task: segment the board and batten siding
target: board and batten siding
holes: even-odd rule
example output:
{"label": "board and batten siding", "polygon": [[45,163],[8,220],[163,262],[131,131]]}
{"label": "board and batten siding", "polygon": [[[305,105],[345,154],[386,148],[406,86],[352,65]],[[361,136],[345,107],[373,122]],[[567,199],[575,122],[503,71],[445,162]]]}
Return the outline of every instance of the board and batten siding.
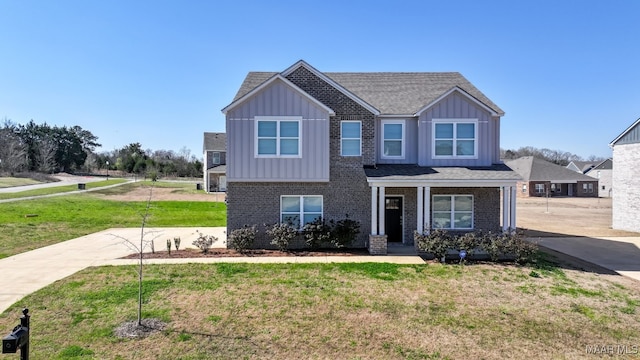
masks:
{"label": "board and batten siding", "polygon": [[[418,161],[418,125],[417,118],[413,117],[414,118],[390,118],[376,119],[376,144],[377,164],[416,164]],[[404,138],[405,142],[404,157],[395,159],[393,158],[383,158],[383,136],[382,125],[383,121],[404,121]]]}
{"label": "board and batten siding", "polygon": [[[274,83],[256,94],[232,110],[227,113],[226,121],[227,137],[227,177],[229,182],[236,181],[250,182],[255,181],[268,181],[272,182],[283,181],[317,181],[324,182],[329,181],[329,113],[312,102],[293,88],[281,81],[275,81]],[[301,158],[256,158],[255,153],[255,116],[301,116],[300,130]]]}
{"label": "board and batten siding", "polygon": [[[419,119],[418,140],[419,147],[418,152],[418,165],[423,166],[489,166],[495,163],[499,163],[499,135],[499,118],[493,116],[487,111],[458,93],[454,92],[420,115]],[[452,119],[464,119],[477,120],[477,159],[432,159],[433,145],[433,119],[441,120]]]}

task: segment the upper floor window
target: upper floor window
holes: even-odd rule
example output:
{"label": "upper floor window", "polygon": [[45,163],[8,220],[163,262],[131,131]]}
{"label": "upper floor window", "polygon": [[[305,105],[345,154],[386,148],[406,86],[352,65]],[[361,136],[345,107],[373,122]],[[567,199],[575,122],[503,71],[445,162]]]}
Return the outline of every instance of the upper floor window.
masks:
{"label": "upper floor window", "polygon": [[404,158],[405,138],[405,124],[404,120],[381,120],[382,130],[382,158]]}
{"label": "upper floor window", "polygon": [[309,223],[323,216],[323,197],[314,195],[312,196],[299,196],[281,196],[281,215],[280,213],[281,222],[290,224],[296,228],[300,228]]}
{"label": "upper floor window", "polygon": [[433,224],[434,228],[447,229],[473,229],[473,195],[433,195]]}
{"label": "upper floor window", "polygon": [[361,156],[361,121],[341,121],[341,156]]}
{"label": "upper floor window", "polygon": [[281,117],[265,116],[261,117],[256,117],[256,156],[263,157],[300,157],[300,132],[301,118],[285,116]]}
{"label": "upper floor window", "polygon": [[434,136],[433,143],[433,151],[434,157],[451,158],[473,158],[477,157],[477,120],[455,120],[447,119],[437,120],[433,119],[433,132]]}
{"label": "upper floor window", "polygon": [[221,160],[220,159],[220,153],[218,152],[213,152],[212,155],[212,160],[213,164],[220,164]]}

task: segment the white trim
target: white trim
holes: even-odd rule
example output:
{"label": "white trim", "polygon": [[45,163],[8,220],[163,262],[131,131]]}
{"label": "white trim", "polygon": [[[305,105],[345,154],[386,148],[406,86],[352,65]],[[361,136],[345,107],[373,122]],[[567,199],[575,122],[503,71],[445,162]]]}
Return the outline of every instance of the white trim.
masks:
{"label": "white trim", "polygon": [[319,107],[326,111],[331,115],[335,115],[334,111],[304,91],[281,75],[280,74],[276,74],[258,86],[230,104],[221,110],[223,114],[225,114],[246,101],[247,100],[270,85],[277,80],[281,81],[286,85],[290,87],[294,90],[299,93],[305,98]]}
{"label": "white trim", "polygon": [[[347,157],[353,157],[362,156],[362,121],[360,120],[344,120],[340,121],[340,156]],[[344,138],[342,133],[343,131],[342,125],[345,123],[358,123],[359,125],[359,136],[357,139],[359,142],[358,154],[354,155],[344,155],[342,146],[343,144],[343,140],[356,140],[356,138]]]}
{"label": "white trim", "polygon": [[[254,157],[257,158],[302,158],[302,123],[303,125],[302,117],[298,116],[254,116]],[[298,122],[298,152],[294,155],[280,155],[280,143],[282,139],[280,135],[280,122]],[[258,144],[260,139],[258,133],[258,124],[263,121],[266,122],[276,122],[276,134],[275,138],[276,142],[276,154],[258,154],[259,148]]]}
{"label": "white trim", "polygon": [[377,217],[378,213],[377,202],[378,187],[372,185],[371,190],[371,234],[374,235],[378,235],[378,222]]}
{"label": "white trim", "polygon": [[[394,120],[380,120],[380,136],[381,140],[380,147],[380,159],[405,159],[406,137],[406,119],[396,119]],[[402,138],[400,139],[401,143],[401,155],[397,156],[397,155],[392,156],[384,154],[385,132],[385,124],[398,124],[402,126]],[[389,140],[392,141],[398,141],[396,140]]]}
{"label": "white trim", "polygon": [[[475,198],[473,194],[435,194],[431,196],[432,203],[435,203],[435,197],[451,197],[451,207],[449,212],[450,214],[450,228],[440,228],[438,229],[453,230],[471,230],[475,229],[475,213],[474,209],[475,205]],[[471,197],[472,204],[471,209],[471,228],[459,228],[453,227],[455,224],[455,213],[456,215],[455,206],[455,197],[461,197],[464,196]],[[437,211],[432,209],[432,216],[439,212],[443,213],[445,211]],[[468,213],[470,211],[459,211],[464,213]]]}
{"label": "white trim", "polygon": [[415,180],[389,180],[367,179],[369,186],[388,187],[416,187],[420,186],[439,187],[491,187],[514,186],[516,185],[516,180],[502,180],[421,180],[423,181]]}
{"label": "white trim", "polygon": [[493,116],[504,116],[504,113],[498,113],[474,97],[469,94],[461,88],[457,86],[455,86],[449,90],[430,103],[426,105],[416,112],[413,116],[420,116],[424,112],[454,92],[457,92],[466,97],[470,100],[477,105],[481,107],[488,112]]}
{"label": "white trim", "polygon": [[375,115],[379,115],[381,113],[377,109],[360,98],[351,92],[316,69],[303,60],[300,60],[279,74],[283,77],[286,77],[297,69],[301,66],[305,68],[316,76],[322,80],[326,82],[337,90],[353,100],[360,105]]}
{"label": "white trim", "polygon": [[[431,148],[431,159],[478,159],[478,145],[479,139],[478,118],[435,118],[432,119]],[[457,133],[457,124],[474,124],[474,155],[456,155],[457,149],[456,144],[458,140]],[[453,124],[452,150],[453,154],[451,155],[436,155],[436,124]],[[471,140],[469,139],[459,139],[462,140]]]}
{"label": "white trim", "polygon": [[420,186],[418,187],[417,188],[417,231],[419,234],[423,234],[424,230],[424,205],[423,207],[424,201],[424,187]]}
{"label": "white trim", "polygon": [[640,124],[640,118],[639,118],[630,126],[626,129],[612,141],[609,143],[609,147],[613,148],[613,147],[615,144],[617,142],[629,132],[637,125]]}

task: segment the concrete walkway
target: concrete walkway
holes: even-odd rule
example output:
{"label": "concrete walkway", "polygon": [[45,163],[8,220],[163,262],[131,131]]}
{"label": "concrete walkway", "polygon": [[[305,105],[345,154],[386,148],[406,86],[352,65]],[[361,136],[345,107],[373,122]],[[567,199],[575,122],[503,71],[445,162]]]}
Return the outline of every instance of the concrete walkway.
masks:
{"label": "concrete walkway", "polygon": [[101,181],[106,180],[106,177],[83,176],[79,176],[63,174],[62,174],[52,176],[60,181],[56,182],[44,183],[29,185],[15,186],[3,188],[0,188],[0,193],[13,193],[37,189],[54,187],[78,184],[79,183],[85,183]]}
{"label": "concrete walkway", "polygon": [[640,237],[601,237],[597,238],[587,237],[554,237],[550,238],[534,238],[530,240],[543,246],[559,252],[567,254],[616,272],[620,274],[634,279],[640,281]]}
{"label": "concrete walkway", "polygon": [[[27,295],[90,266],[137,264],[137,260],[127,260],[118,258],[137,252],[132,244],[140,245],[141,228],[119,228],[106,230],[6,258],[0,260],[0,271],[3,275],[0,279],[0,312],[4,312],[7,308]],[[388,262],[408,264],[424,264],[424,260],[415,255],[412,256],[358,256],[294,257],[257,257],[170,259],[145,259],[144,264],[157,263],[211,263],[218,262],[289,263],[312,262]],[[226,247],[226,239],[225,228],[221,227],[195,228],[145,228],[145,240],[155,239],[154,246],[157,251],[166,251],[166,240],[181,237],[181,249],[195,247],[191,244],[198,236],[197,230],[206,235],[214,235],[219,239],[212,247]],[[150,245],[145,247],[144,252],[150,252]]]}

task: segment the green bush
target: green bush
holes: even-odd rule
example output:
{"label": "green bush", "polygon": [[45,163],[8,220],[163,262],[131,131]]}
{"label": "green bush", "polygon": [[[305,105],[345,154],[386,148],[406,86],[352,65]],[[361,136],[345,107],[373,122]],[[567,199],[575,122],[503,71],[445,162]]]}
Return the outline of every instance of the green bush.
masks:
{"label": "green bush", "polygon": [[257,230],[255,225],[251,226],[245,225],[244,227],[239,229],[235,229],[228,235],[227,244],[232,248],[239,252],[244,252],[253,246],[257,234]]}
{"label": "green bush", "polygon": [[414,239],[421,250],[431,254],[438,260],[444,259],[448,251],[458,251],[465,250],[470,257],[474,255],[478,252],[484,252],[489,256],[492,261],[498,261],[502,259],[510,259],[518,263],[525,263],[533,261],[538,249],[536,244],[526,241],[521,234],[502,233],[498,234],[489,232],[485,234],[471,232],[460,235],[454,235],[445,230],[440,229],[430,230],[429,233],[421,234],[416,231],[414,234]]}
{"label": "green bush", "polygon": [[338,248],[342,248],[351,245],[360,231],[360,222],[350,219],[349,218],[348,213],[345,218],[345,219],[337,221],[331,220],[330,222],[332,230],[331,231],[331,244]]}
{"label": "green bush", "polygon": [[267,227],[266,233],[270,237],[271,241],[270,244],[276,246],[279,250],[283,251],[287,250],[290,244],[295,238],[298,234],[298,230],[290,224],[284,223],[277,223]]}
{"label": "green bush", "polygon": [[312,222],[305,224],[303,228],[303,233],[306,245],[313,249],[320,247],[322,244],[329,243],[331,239],[331,226],[325,223],[324,219],[318,218]]}

